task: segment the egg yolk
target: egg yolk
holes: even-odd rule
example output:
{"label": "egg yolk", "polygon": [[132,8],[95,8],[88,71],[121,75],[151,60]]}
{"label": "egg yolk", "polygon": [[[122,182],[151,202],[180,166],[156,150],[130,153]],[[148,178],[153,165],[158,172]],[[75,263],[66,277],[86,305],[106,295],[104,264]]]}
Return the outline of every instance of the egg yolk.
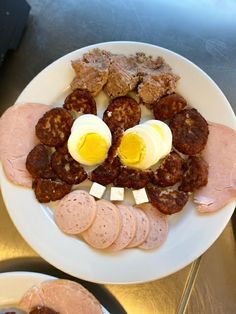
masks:
{"label": "egg yolk", "polygon": [[108,149],[109,149],[109,145],[107,141],[100,135],[95,133],[88,133],[82,137],[78,146],[78,150],[79,154],[83,159],[92,164],[95,164],[103,162],[107,155]]}
{"label": "egg yolk", "polygon": [[125,164],[129,165],[129,164],[133,165],[138,163],[142,161],[146,152],[146,146],[143,140],[138,134],[134,133],[127,133],[129,134],[123,136],[119,149],[119,154],[122,162]]}

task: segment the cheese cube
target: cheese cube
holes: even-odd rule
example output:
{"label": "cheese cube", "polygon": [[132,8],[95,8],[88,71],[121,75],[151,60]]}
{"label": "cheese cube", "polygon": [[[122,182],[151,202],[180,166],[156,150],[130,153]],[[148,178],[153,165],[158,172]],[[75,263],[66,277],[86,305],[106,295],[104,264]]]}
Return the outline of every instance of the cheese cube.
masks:
{"label": "cheese cube", "polygon": [[124,188],[118,187],[111,187],[110,198],[110,200],[115,201],[122,201],[124,198]]}
{"label": "cheese cube", "polygon": [[106,189],[106,187],[98,183],[94,182],[91,187],[90,190],[89,194],[99,199],[102,198],[103,195]]}
{"label": "cheese cube", "polygon": [[144,188],[137,190],[133,190],[133,194],[135,201],[135,202],[137,205],[140,204],[144,203],[149,202],[146,192],[145,188]]}

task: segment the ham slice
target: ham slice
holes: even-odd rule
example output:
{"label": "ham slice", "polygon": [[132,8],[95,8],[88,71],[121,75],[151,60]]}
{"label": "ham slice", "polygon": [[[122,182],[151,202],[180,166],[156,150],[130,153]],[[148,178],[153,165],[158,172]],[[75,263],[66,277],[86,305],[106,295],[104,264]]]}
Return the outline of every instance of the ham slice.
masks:
{"label": "ham slice", "polygon": [[34,103],[27,103],[25,104],[19,104],[12,106],[6,110],[0,119],[0,159],[2,163],[4,171],[8,179],[13,183],[27,187],[31,187],[32,183],[32,179],[25,166],[26,158],[28,154],[39,141],[36,137],[35,132],[35,126],[38,121],[43,115],[47,111],[52,108],[46,105]]}
{"label": "ham slice", "polygon": [[130,243],[127,246],[127,248],[130,248],[137,247],[143,243],[147,238],[150,230],[150,224],[149,220],[147,216],[140,208],[136,207],[130,206],[130,208],[133,212],[136,218],[136,231],[134,236]]}
{"label": "ham slice", "polygon": [[208,163],[209,167],[208,181],[207,185],[195,192],[194,197],[194,202],[198,204],[198,210],[205,213],[218,211],[236,197],[236,131],[224,125],[213,123],[209,123],[209,135],[207,144],[202,154],[204,160]]}
{"label": "ham slice", "polygon": [[92,224],[95,218],[97,210],[95,199],[85,191],[81,190],[75,190],[64,197],[59,203],[54,210],[55,220],[60,229],[64,232],[68,234],[72,234],[76,235],[88,229]]}
{"label": "ham slice", "polygon": [[168,234],[168,223],[167,216],[160,212],[150,203],[145,203],[138,206],[141,208],[147,216],[149,220],[150,224],[150,228],[148,236],[144,242],[139,246],[140,248],[148,250],[149,249],[153,249],[157,248],[163,244],[167,238]]}
{"label": "ham slice", "polygon": [[121,215],[119,209],[112,203],[106,200],[101,199],[101,200],[96,201],[97,209],[96,217],[94,221],[90,227],[82,234],[84,239],[88,244],[97,249],[104,249],[108,247],[117,239],[120,232],[121,226]]}
{"label": "ham slice", "polygon": [[118,210],[119,209],[121,216],[121,229],[117,239],[108,247],[108,252],[113,252],[118,251],[127,247],[134,237],[136,232],[136,220],[135,215],[130,207],[131,206],[123,205],[117,205]]}
{"label": "ham slice", "polygon": [[39,286],[35,286],[28,290],[20,302],[20,307],[28,313],[31,309],[40,306],[45,306],[61,314],[76,314],[80,313],[87,314],[102,314],[102,308],[100,304],[94,296],[87,290],[81,285],[75,282],[69,280],[60,279],[56,280],[51,280],[43,282]]}

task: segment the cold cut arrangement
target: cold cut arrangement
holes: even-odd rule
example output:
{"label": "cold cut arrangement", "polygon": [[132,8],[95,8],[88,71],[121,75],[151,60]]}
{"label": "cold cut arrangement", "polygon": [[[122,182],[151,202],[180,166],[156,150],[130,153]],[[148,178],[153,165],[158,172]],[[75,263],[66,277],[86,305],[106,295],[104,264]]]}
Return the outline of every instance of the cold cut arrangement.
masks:
{"label": "cold cut arrangement", "polygon": [[[58,202],[54,207],[54,218],[58,226],[65,234],[78,237],[94,248],[101,249],[107,253],[129,248],[153,249],[159,247],[166,240],[168,233],[168,216],[180,212],[192,196],[200,212],[216,212],[236,197],[236,150],[236,132],[226,126],[209,122],[181,95],[176,92],[179,77],[161,57],[154,58],[141,53],[127,56],[98,49],[93,49],[71,63],[76,75],[71,84],[71,91],[66,97],[62,106],[53,108],[42,104],[18,104],[11,107],[0,118],[0,157],[6,177],[15,184],[33,188],[37,200],[41,203]],[[104,92],[109,98],[109,103],[102,114],[102,119],[97,114],[101,112],[95,97]],[[126,203],[124,191],[129,189],[133,192],[134,203],[130,204]],[[86,180],[92,183],[90,191],[81,190],[81,184]],[[142,109],[148,110],[152,118],[146,121],[142,120]],[[106,190],[111,192],[109,201],[103,197]]]}

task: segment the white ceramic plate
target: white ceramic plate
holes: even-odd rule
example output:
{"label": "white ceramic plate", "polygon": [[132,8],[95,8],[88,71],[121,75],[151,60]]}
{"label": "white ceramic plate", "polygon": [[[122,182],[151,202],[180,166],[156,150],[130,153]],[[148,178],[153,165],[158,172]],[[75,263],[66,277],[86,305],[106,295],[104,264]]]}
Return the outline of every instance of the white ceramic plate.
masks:
{"label": "white ceramic plate", "polygon": [[[7,272],[0,274],[0,309],[9,306],[17,306],[21,299],[28,289],[35,285],[37,285],[44,281],[56,279],[55,277],[43,274],[31,272]],[[102,308],[104,314],[110,314],[103,306]]]}
{"label": "white ceramic plate", "polygon": [[[153,251],[143,251],[139,249],[125,250],[119,253],[107,254],[92,249],[82,241],[63,234],[55,224],[51,210],[47,206],[37,203],[32,190],[15,186],[9,182],[1,170],[0,175],[3,196],[10,215],[17,228],[24,238],[43,258],[56,267],[74,276],[90,281],[104,283],[128,283],[143,282],[161,278],[179,270],[193,261],[209,248],[222,232],[233,213],[235,202],[233,202],[218,212],[210,215],[200,215],[191,203],[180,213],[169,217],[170,229],[168,238],[164,245]],[[236,122],[234,114],[227,100],[219,88],[204,72],[191,62],[177,54],[168,50],[148,44],[132,42],[110,42],[86,47],[73,52],[61,58],[50,65],[35,77],[18,98],[17,102],[39,102],[51,105],[57,105],[62,104],[64,98],[69,92],[69,84],[74,76],[74,72],[70,65],[70,61],[79,57],[92,48],[98,47],[116,53],[132,54],[140,51],[153,56],[163,56],[173,69],[181,78],[178,83],[178,92],[184,96],[191,105],[198,109],[207,120],[224,124],[236,129]]]}

